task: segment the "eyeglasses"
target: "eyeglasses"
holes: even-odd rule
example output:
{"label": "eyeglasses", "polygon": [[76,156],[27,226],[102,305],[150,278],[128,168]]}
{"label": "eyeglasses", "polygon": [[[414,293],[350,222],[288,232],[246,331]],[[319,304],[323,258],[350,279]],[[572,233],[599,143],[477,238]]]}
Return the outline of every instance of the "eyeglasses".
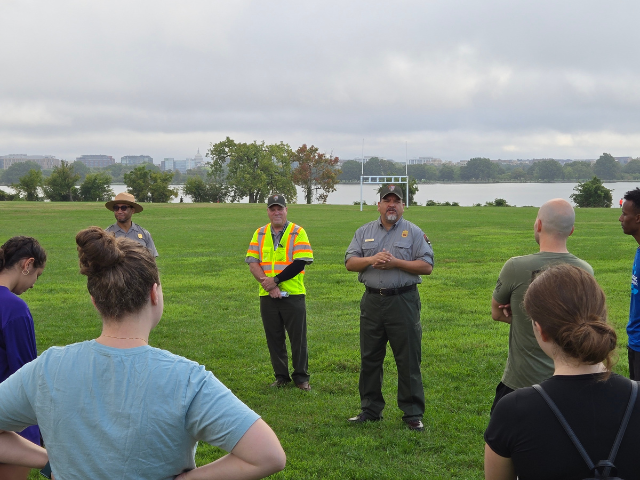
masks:
{"label": "eyeglasses", "polygon": [[116,212],[120,210],[122,211],[126,211],[126,210],[131,207],[127,205],[119,205],[121,206],[116,205],[113,207],[113,211]]}

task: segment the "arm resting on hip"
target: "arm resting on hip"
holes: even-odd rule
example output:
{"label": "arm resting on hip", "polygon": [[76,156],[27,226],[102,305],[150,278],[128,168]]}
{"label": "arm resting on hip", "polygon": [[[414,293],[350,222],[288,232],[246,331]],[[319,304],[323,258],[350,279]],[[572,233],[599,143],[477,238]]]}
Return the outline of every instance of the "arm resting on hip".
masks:
{"label": "arm resting on hip", "polygon": [[276,435],[263,420],[258,419],[247,431],[229,454],[211,463],[179,475],[175,480],[214,480],[218,479],[237,480],[247,480],[263,478],[284,469],[286,462],[286,456]]}

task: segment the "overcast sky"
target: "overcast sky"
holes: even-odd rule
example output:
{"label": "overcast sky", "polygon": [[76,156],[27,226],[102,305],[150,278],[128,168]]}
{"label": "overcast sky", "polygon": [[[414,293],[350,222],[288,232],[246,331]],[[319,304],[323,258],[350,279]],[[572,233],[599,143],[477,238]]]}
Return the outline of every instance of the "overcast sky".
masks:
{"label": "overcast sky", "polygon": [[0,0],[0,153],[52,154],[69,161],[82,154],[132,155],[151,155],[157,164],[165,157],[186,158],[229,136],[238,141],[286,142],[295,148],[306,142],[344,159],[360,157],[364,143],[364,154],[401,160],[425,155],[456,161],[477,156],[493,158],[596,158],[604,152],[617,156],[640,156],[640,42],[639,35],[640,1],[552,0],[521,1],[475,0],[357,1],[131,0]]}

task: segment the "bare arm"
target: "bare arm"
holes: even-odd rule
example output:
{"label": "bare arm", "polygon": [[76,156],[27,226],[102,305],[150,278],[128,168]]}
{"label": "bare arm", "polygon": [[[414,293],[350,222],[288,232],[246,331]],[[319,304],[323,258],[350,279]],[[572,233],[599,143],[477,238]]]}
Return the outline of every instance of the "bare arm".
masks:
{"label": "bare arm", "polygon": [[509,458],[503,457],[494,452],[486,443],[485,446],[484,466],[485,476],[485,480],[515,480],[516,476],[513,461]]}
{"label": "bare arm", "polygon": [[211,463],[179,475],[175,480],[214,480],[218,479],[237,480],[243,480],[260,479],[284,469],[286,462],[286,456],[276,435],[263,420],[258,419],[247,431],[229,454]]}
{"label": "bare arm", "polygon": [[33,468],[41,468],[45,466],[48,461],[48,456],[46,450],[13,432],[9,432],[0,430],[0,462],[15,465]]}
{"label": "bare arm", "polygon": [[248,264],[251,272],[254,277],[262,286],[267,292],[269,292],[277,287],[272,277],[267,277],[259,263],[253,262]]}
{"label": "bare arm", "polygon": [[491,307],[491,315],[494,320],[503,322],[509,324],[512,322],[512,317],[510,304],[500,305],[492,296]]}

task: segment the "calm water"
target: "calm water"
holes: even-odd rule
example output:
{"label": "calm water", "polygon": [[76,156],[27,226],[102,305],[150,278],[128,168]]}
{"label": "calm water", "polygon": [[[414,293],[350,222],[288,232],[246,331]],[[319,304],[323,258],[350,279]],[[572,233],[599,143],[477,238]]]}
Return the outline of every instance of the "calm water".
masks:
{"label": "calm water", "polygon": [[[457,202],[462,206],[471,206],[477,203],[483,204],[488,201],[492,201],[498,198],[504,198],[510,205],[519,206],[540,206],[546,201],[552,198],[563,198],[571,202],[570,196],[577,183],[500,183],[496,184],[420,184],[415,199],[419,204],[424,205],[428,199],[440,202]],[[339,184],[336,191],[329,195],[327,203],[338,205],[349,205],[360,201],[360,184]],[[640,182],[618,182],[603,184],[608,188],[613,190],[613,207],[618,207],[618,201],[627,191],[640,186]],[[377,203],[378,198],[376,193],[378,185],[362,185],[362,198],[369,204]],[[116,194],[126,191],[126,186],[122,184],[114,184],[110,186]],[[298,188],[298,203],[305,203],[302,191]],[[10,187],[0,186],[3,191],[12,192]],[[185,196],[183,201],[190,203],[191,199]],[[182,186],[175,185],[171,187],[180,189]],[[175,198],[172,203],[179,202],[179,198]],[[247,198],[242,201],[247,203]]]}

